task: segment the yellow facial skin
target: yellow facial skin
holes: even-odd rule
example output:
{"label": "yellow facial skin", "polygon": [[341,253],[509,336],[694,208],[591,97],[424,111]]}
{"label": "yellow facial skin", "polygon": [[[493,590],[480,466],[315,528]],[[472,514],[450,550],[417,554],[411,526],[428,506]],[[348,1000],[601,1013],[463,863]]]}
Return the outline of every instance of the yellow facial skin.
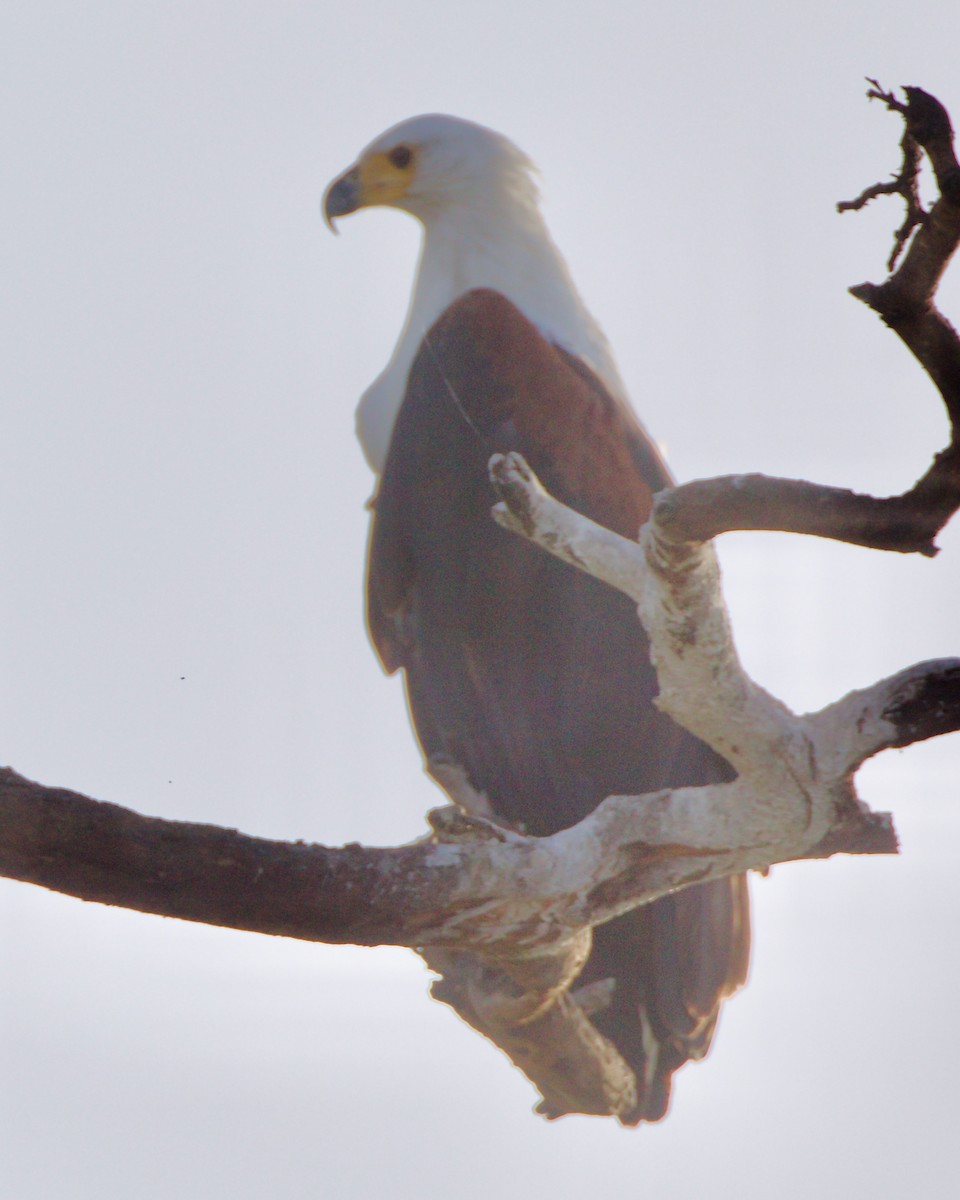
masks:
{"label": "yellow facial skin", "polygon": [[324,217],[332,229],[334,219],[364,207],[395,204],[406,195],[415,176],[415,159],[408,147],[396,147],[388,152],[378,152],[367,155],[329,186],[324,199]]}
{"label": "yellow facial skin", "polygon": [[370,156],[359,163],[359,173],[361,202],[364,206],[393,203],[405,195],[413,179],[413,159],[408,160],[407,165],[403,167],[396,165],[389,153],[379,153]]}

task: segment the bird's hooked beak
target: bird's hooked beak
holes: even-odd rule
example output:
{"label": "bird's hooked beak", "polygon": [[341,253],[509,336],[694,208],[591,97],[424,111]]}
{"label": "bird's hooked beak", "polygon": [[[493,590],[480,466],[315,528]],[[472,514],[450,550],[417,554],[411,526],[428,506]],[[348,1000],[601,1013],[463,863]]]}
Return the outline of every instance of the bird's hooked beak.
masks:
{"label": "bird's hooked beak", "polygon": [[361,195],[361,175],[359,165],[354,165],[343,175],[329,185],[323,199],[323,214],[325,222],[332,232],[337,233],[335,222],[336,218],[355,212],[363,203]]}
{"label": "bird's hooked beak", "polygon": [[334,219],[354,212],[361,208],[384,205],[404,208],[416,175],[416,160],[414,152],[405,145],[389,151],[366,151],[357,162],[330,185],[324,197],[323,212],[326,223],[335,232]]}

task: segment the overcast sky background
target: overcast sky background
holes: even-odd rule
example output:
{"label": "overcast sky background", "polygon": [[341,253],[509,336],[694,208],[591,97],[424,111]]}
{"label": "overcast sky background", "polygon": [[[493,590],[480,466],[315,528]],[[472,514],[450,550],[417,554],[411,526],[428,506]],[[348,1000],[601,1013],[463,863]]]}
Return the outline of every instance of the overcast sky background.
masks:
{"label": "overcast sky background", "polygon": [[[6,0],[0,15],[2,150],[0,305],[0,759],[28,776],[170,818],[217,822],[265,837],[392,844],[418,836],[439,795],[422,774],[397,681],[384,679],[362,628],[362,581],[370,476],[353,435],[354,401],[388,358],[404,314],[419,239],[415,223],[397,213],[365,212],[329,236],[318,214],[323,186],[380,130],[419,111],[450,111],[511,135],[541,166],[549,221],[587,300],[609,335],[637,408],[683,478],[750,469],[890,493],[910,484],[944,443],[946,422],[931,386],[894,337],[844,289],[882,276],[899,209],[891,200],[841,219],[832,206],[897,168],[900,123],[864,98],[863,75],[927,87],[960,116],[960,8],[943,0],[721,4],[535,3],[70,3]],[[531,1114],[534,1092],[506,1060],[427,996],[428,973],[411,952],[312,946],[114,911],[9,882],[0,886],[0,1187],[9,1200],[356,1197],[641,1195],[655,1198],[954,1196],[960,984],[957,784],[960,738],[880,758],[860,774],[865,799],[898,815],[901,858],[784,866],[754,883],[756,949],[750,986],[725,1010],[710,1059],[679,1074],[669,1120],[633,1132],[587,1117],[546,1124]],[[920,659],[959,653],[960,524],[932,563],[786,537],[729,535],[720,546],[741,655],[760,682],[803,712]],[[960,268],[941,290],[944,311],[960,319]]]}

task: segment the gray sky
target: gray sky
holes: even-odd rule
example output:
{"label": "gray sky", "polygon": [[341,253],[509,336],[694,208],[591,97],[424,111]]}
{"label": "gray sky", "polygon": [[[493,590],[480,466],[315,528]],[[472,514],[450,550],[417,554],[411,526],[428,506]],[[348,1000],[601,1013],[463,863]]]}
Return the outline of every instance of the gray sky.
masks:
{"label": "gray sky", "polygon": [[[960,116],[956,68],[960,8],[939,1],[805,4],[683,2],[656,11],[626,3],[273,3],[7,3],[0,17],[0,86],[3,114],[0,543],[0,759],[29,776],[167,817],[223,823],[261,836],[389,844],[417,837],[438,794],[421,772],[397,681],[384,680],[362,629],[362,576],[370,477],[353,436],[353,404],[393,349],[412,279],[418,229],[399,213],[362,213],[328,236],[317,207],[325,183],[384,127],[419,111],[451,111],[507,132],[541,165],[548,217],[582,290],[610,337],[637,408],[682,477],[755,469],[888,493],[909,485],[944,441],[946,423],[931,387],[893,336],[844,289],[880,277],[899,210],[889,201],[864,216],[836,216],[833,205],[896,168],[899,122],[863,99],[863,75],[928,87]],[[533,1091],[499,1054],[426,996],[427,972],[409,952],[310,946],[108,910],[11,883],[0,886],[0,1171],[10,1200],[425,1196],[455,1183],[460,1198],[631,1191],[651,1197],[952,1196],[960,972],[957,937],[957,737],[883,757],[861,772],[863,797],[898,816],[901,858],[795,865],[754,881],[756,947],[750,987],[727,1008],[711,1058],[680,1073],[667,1123],[633,1132],[583,1117],[547,1125],[530,1114]],[[720,546],[741,655],[760,683],[804,711],[917,660],[958,653],[959,525],[933,563],[784,537],[731,535]],[[960,319],[960,273],[940,293],[947,314]]]}

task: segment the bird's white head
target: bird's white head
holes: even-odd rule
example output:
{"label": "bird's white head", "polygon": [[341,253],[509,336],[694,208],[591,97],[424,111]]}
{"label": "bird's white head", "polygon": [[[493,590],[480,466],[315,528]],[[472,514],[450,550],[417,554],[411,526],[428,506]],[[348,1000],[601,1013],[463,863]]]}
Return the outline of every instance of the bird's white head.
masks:
{"label": "bird's white head", "polygon": [[427,223],[438,214],[490,205],[505,200],[535,208],[538,198],[532,161],[506,137],[481,125],[443,114],[428,114],[406,120],[383,133],[365,148],[354,165],[330,185],[324,198],[324,216],[331,227],[337,218],[370,206],[389,206],[406,211]]}

